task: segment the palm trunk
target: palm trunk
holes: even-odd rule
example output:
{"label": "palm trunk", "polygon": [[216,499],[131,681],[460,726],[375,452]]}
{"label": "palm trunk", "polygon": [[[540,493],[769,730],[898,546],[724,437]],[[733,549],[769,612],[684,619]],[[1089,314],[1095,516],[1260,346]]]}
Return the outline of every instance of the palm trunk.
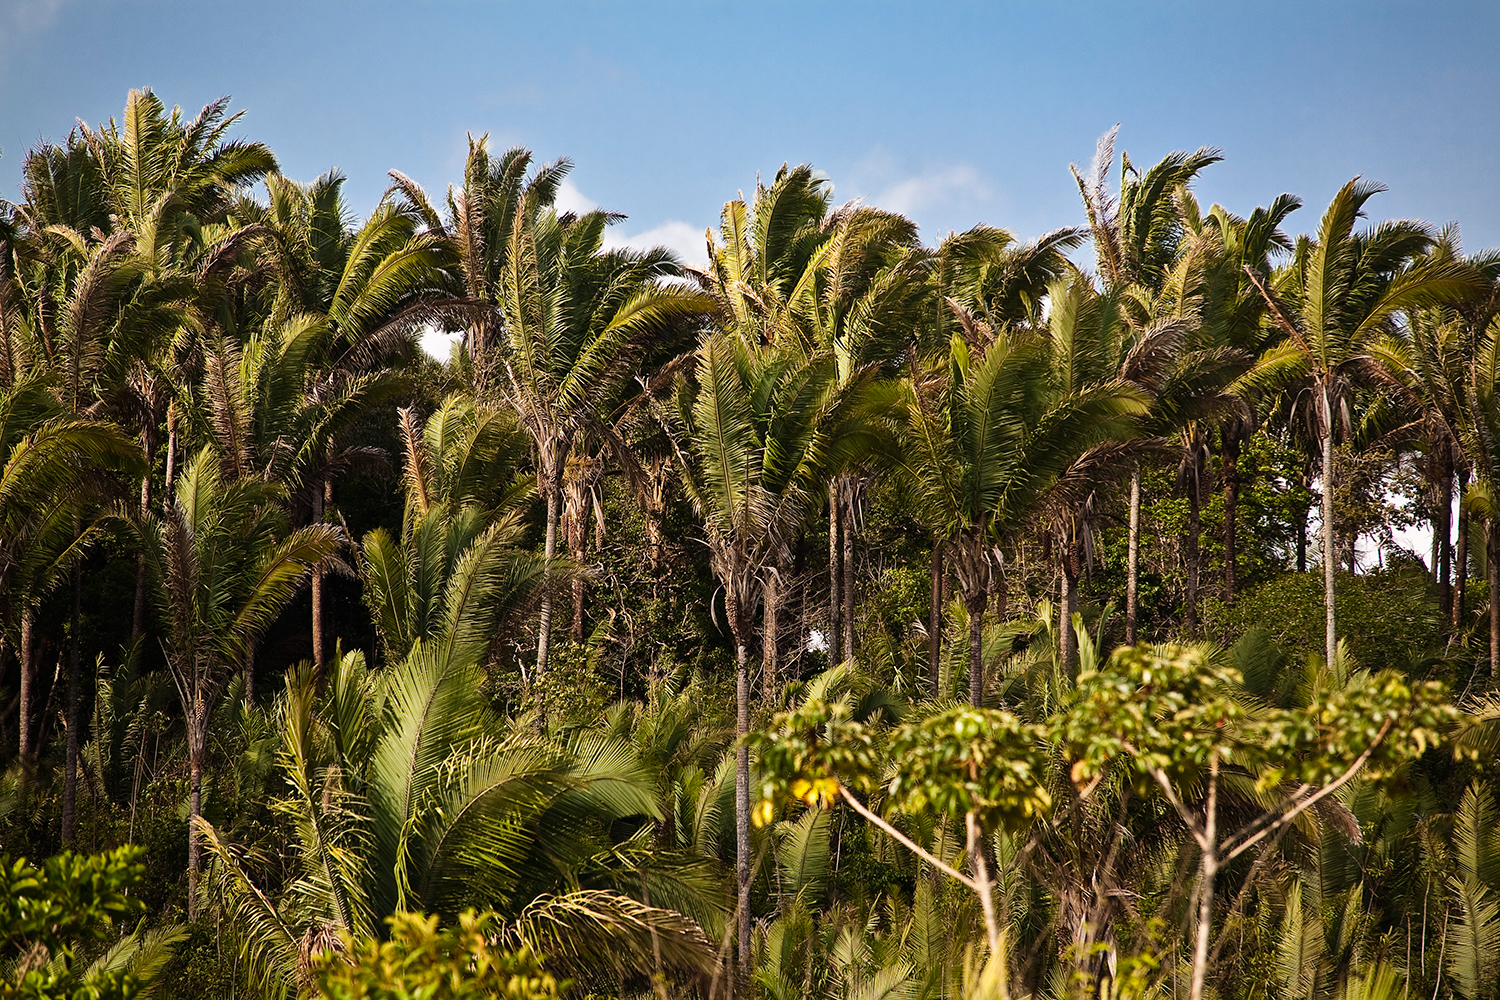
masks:
{"label": "palm trunk", "polygon": [[1186,566],[1184,628],[1188,636],[1195,637],[1198,631],[1198,614],[1201,548],[1201,505],[1199,464],[1196,449],[1190,464],[1187,488],[1189,504],[1189,512],[1184,541],[1184,550]]}
{"label": "palm trunk", "polygon": [[737,641],[736,707],[735,833],[736,854],[738,959],[742,970],[748,976],[751,932],[750,919],[751,851],[749,827],[749,753],[746,738],[749,732],[749,696],[748,651],[743,639]]}
{"label": "palm trunk", "polygon": [[988,602],[988,594],[983,590],[965,595],[965,602],[968,613],[969,649],[969,682],[970,704],[976,708],[984,706],[984,683],[982,656],[982,628],[983,618]]}
{"label": "palm trunk", "polygon": [[1075,677],[1078,666],[1079,654],[1076,634],[1073,627],[1073,617],[1078,609],[1078,582],[1081,568],[1077,556],[1075,540],[1064,542],[1060,563],[1062,590],[1059,613],[1059,663],[1069,677]]}
{"label": "palm trunk", "polygon": [[[1470,529],[1470,515],[1468,509],[1460,502],[1457,545],[1454,563],[1455,583],[1451,614],[1451,630],[1456,633],[1462,628],[1465,612],[1468,571],[1468,537]],[[1461,499],[1467,483],[1467,471],[1459,472],[1459,485],[1458,492]]]}
{"label": "palm trunk", "polygon": [[941,543],[934,538],[931,556],[931,582],[930,612],[928,624],[928,687],[930,696],[937,698],[940,680],[941,647],[943,620],[942,585],[943,563]]}
{"label": "palm trunk", "polygon": [[1237,508],[1239,484],[1237,466],[1241,446],[1238,434],[1232,431],[1225,435],[1222,463],[1224,509],[1224,533],[1225,561],[1224,578],[1226,602],[1232,604],[1235,600],[1237,581]]}
{"label": "palm trunk", "polygon": [[1296,560],[1295,564],[1297,573],[1307,573],[1307,559],[1308,543],[1307,520],[1308,510],[1303,510],[1296,526]]}
{"label": "palm trunk", "polygon": [[172,505],[175,494],[175,474],[177,443],[177,423],[175,407],[169,407],[167,419],[168,437],[165,464],[164,497],[164,505]]}
{"label": "palm trunk", "polygon": [[1137,640],[1139,570],[1139,553],[1142,473],[1139,461],[1136,461],[1132,472],[1129,508],[1129,529],[1127,557],[1125,640],[1127,645],[1134,645]]}
{"label": "palm trunk", "polygon": [[[315,674],[320,684],[325,672],[326,664],[324,617],[324,590],[325,574],[321,565],[313,568],[311,575],[311,615],[312,645]],[[319,483],[313,490],[313,523],[321,523],[324,515],[324,496],[322,488]]]}
{"label": "palm trunk", "polygon": [[1439,482],[1435,484],[1438,502],[1434,527],[1434,572],[1439,591],[1439,612],[1444,620],[1450,619],[1452,611],[1452,588],[1451,581],[1452,559],[1452,527],[1453,473],[1450,463],[1444,463],[1444,468],[1440,470]]}
{"label": "palm trunk", "polygon": [[855,520],[854,511],[856,486],[852,478],[844,477],[844,485],[845,515],[842,520],[843,576],[843,661],[853,660],[855,653],[854,625],[855,593],[855,573],[854,532]]}
{"label": "palm trunk", "polygon": [[1335,543],[1333,498],[1334,454],[1333,424],[1327,385],[1320,382],[1322,427],[1322,553],[1324,576],[1326,626],[1325,639],[1326,663],[1333,664],[1336,652],[1335,588],[1337,559]]}
{"label": "palm trunk", "polygon": [[[548,662],[553,605],[550,588],[544,588],[542,595],[539,621],[536,669],[538,676],[546,671]],[[549,482],[546,498],[547,506],[547,516],[544,554],[549,569],[556,556],[559,506],[559,492],[555,483]]]}
{"label": "palm trunk", "polygon": [[842,524],[839,477],[835,477],[829,484],[829,630],[828,641],[829,658],[831,662],[839,663],[842,643],[842,579],[843,575],[842,560]]}
{"label": "palm trunk", "polygon": [[1486,535],[1490,660],[1492,678],[1500,677],[1500,525],[1492,521],[1487,524]]}
{"label": "palm trunk", "polygon": [[252,638],[247,640],[243,667],[244,689],[244,701],[246,705],[253,705],[255,698],[256,660],[258,643],[258,639]]}
{"label": "palm trunk", "polygon": [[643,506],[645,515],[653,599],[660,597],[660,576],[664,553],[664,542],[662,522],[664,502],[658,494],[658,486],[662,477],[662,462],[658,459],[653,469],[648,488],[649,492],[647,501]]}
{"label": "palm trunk", "polygon": [[34,748],[32,741],[32,721],[35,709],[37,678],[35,658],[35,609],[29,606],[22,610],[20,631],[20,685],[18,711],[18,753],[23,769],[23,777],[33,764]]}
{"label": "palm trunk", "polygon": [[188,918],[193,921],[197,917],[199,897],[199,881],[202,868],[202,847],[201,834],[198,827],[202,814],[202,784],[207,724],[206,711],[197,702],[195,696],[195,703],[191,706],[188,721],[189,776],[190,780],[189,797],[190,811],[188,829]]}
{"label": "palm trunk", "polygon": [[[570,512],[568,520],[568,538],[570,554],[575,563],[581,565],[585,555],[584,551],[587,515],[587,509],[580,503],[574,511]],[[571,634],[574,641],[581,644],[584,640],[584,623],[585,581],[580,575],[572,581],[572,611]]]}
{"label": "palm trunk", "polygon": [[987,943],[991,954],[995,953],[1001,945],[1000,927],[993,899],[993,888],[986,856],[989,852],[989,845],[982,837],[975,814],[971,811],[965,814],[966,849],[986,928]]}
{"label": "palm trunk", "polygon": [[780,610],[782,597],[779,582],[779,575],[774,568],[767,574],[763,587],[763,632],[762,643],[763,677],[763,699],[767,705],[775,705],[777,701],[780,644]]}
{"label": "palm trunk", "polygon": [[71,628],[66,713],[65,766],[64,786],[61,807],[61,839],[65,847],[72,847],[76,830],[77,773],[80,742],[79,721],[81,638],[79,632],[81,624],[81,567],[75,564],[72,571],[72,603],[70,620]]}
{"label": "palm trunk", "polygon": [[[136,586],[133,611],[131,641],[134,646],[139,643],[144,635],[146,607],[148,591],[148,573],[146,555],[144,548],[137,557]],[[153,449],[148,448],[146,454],[147,473],[142,478],[141,489],[140,510],[143,521],[149,515],[150,509],[152,476],[150,470],[153,457]]]}

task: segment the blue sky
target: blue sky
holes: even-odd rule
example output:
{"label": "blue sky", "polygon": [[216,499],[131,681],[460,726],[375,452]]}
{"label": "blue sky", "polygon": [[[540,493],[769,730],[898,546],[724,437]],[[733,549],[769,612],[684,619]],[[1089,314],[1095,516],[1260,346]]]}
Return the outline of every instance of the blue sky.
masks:
{"label": "blue sky", "polygon": [[665,242],[694,257],[723,202],[784,162],[810,161],[833,179],[838,199],[861,196],[914,217],[928,240],[984,220],[1028,237],[1082,220],[1068,164],[1087,165],[1099,134],[1121,122],[1120,147],[1143,165],[1178,147],[1221,146],[1227,159],[1204,174],[1198,194],[1242,213],[1286,190],[1308,202],[1292,226],[1309,230],[1335,190],[1357,172],[1391,186],[1371,207],[1374,215],[1461,222],[1467,249],[1500,245],[1500,5],[1493,3],[955,3],[611,3],[155,2],[151,0],[0,0],[0,197],[18,198],[20,157],[38,137],[61,139],[76,117],[95,124],[119,113],[129,87],[149,85],[167,102],[192,111],[222,94],[247,111],[238,134],[270,143],[288,175],[305,180],[337,165],[359,212],[374,206],[393,167],[438,193],[459,177],[469,131],[577,162],[567,199],[627,213],[616,238]]}

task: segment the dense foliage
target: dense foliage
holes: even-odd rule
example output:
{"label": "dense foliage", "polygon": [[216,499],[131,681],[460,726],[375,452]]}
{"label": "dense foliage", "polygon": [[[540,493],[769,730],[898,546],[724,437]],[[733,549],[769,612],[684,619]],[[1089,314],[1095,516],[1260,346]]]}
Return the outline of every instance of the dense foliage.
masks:
{"label": "dense foliage", "polygon": [[[868,204],[839,204],[811,166],[786,167],[726,205],[701,267],[605,239],[617,215],[555,206],[570,165],[472,139],[462,179],[436,200],[400,172],[367,218],[350,211],[339,172],[296,183],[218,101],[191,118],[138,90],[116,120],[26,152],[23,189],[0,218],[0,996],[42,998],[667,996],[932,1000],[941,997],[1492,997],[1500,986],[1500,813],[1489,772],[1500,760],[1500,254],[1464,254],[1455,227],[1365,220],[1379,187],[1352,179],[1303,237],[1287,229],[1302,202],[1285,193],[1243,216],[1196,202],[1192,181],[1220,159],[1210,148],[1115,170],[1112,132],[1079,182],[1084,222],[1026,242],[986,224],[926,245],[911,220]],[[1397,545],[1416,526],[1431,528],[1430,552]],[[446,333],[455,346],[444,362],[419,349]]]}

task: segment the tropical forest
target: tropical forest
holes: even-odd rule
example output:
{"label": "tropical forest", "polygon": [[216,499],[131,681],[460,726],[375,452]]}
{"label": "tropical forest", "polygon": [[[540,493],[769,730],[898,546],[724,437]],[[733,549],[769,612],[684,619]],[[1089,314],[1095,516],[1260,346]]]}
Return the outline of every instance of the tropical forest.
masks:
{"label": "tropical forest", "polygon": [[294,181],[226,99],[185,111],[142,88],[114,118],[19,152],[24,180],[0,215],[0,999],[419,1000],[574,998],[733,1000],[1482,999],[1500,992],[1500,251],[1464,249],[1457,224],[1386,218],[1377,181],[1352,176],[1325,206],[1270,189],[1261,205],[1203,205],[1193,191],[1223,157],[1211,146],[1136,163],[1107,131],[1091,165],[1055,166],[1077,191],[1076,214],[1030,242],[995,222],[938,234],[874,203],[841,200],[814,164],[751,164],[704,240],[707,265],[609,239],[619,213],[565,210],[558,196],[573,164],[471,134],[460,176],[433,192],[394,168],[373,211],[354,211],[340,171]]}

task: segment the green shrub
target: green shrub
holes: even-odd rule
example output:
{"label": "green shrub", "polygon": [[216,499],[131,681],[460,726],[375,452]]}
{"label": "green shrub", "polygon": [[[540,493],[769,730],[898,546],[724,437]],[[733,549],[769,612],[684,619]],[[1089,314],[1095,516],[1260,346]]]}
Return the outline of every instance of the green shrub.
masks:
{"label": "green shrub", "polygon": [[328,950],[314,960],[313,972],[318,993],[329,1000],[520,1000],[558,997],[559,983],[542,969],[540,961],[528,951],[506,952],[494,946],[497,919],[493,913],[476,914],[472,909],[460,915],[458,927],[438,928],[438,917],[402,912],[387,918],[391,931],[389,940],[363,939],[345,942],[348,954]]}
{"label": "green shrub", "polygon": [[[1372,670],[1409,668],[1423,658],[1424,653],[1443,642],[1437,604],[1423,568],[1404,564],[1382,571],[1360,575],[1338,574],[1335,606],[1337,631],[1358,663]],[[1216,599],[1204,603],[1205,634],[1227,647],[1251,629],[1263,629],[1274,643],[1295,658],[1324,651],[1325,615],[1322,572],[1283,574],[1237,600],[1232,606]]]}

